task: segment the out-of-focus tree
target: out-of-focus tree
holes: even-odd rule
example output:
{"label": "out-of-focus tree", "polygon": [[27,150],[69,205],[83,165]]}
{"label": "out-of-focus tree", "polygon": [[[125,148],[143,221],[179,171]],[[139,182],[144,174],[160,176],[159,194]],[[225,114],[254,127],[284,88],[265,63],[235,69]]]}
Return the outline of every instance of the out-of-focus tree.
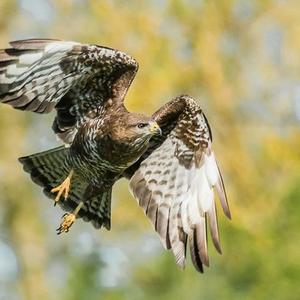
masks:
{"label": "out-of-focus tree", "polygon": [[[1,107],[0,130],[1,145],[0,166],[0,187],[1,191],[0,200],[1,206],[0,210],[2,218],[1,221],[1,236],[4,240],[14,251],[17,261],[16,269],[17,273],[15,274],[17,284],[0,280],[1,295],[7,299],[13,299],[20,296],[25,299],[49,299],[47,288],[43,272],[47,256],[43,236],[44,231],[42,222],[37,212],[36,203],[31,189],[24,180],[17,162],[17,158],[22,151],[24,145],[28,121],[23,113],[18,113],[11,115],[11,108],[4,106]],[[9,33],[9,29],[15,21],[17,5],[16,1],[3,0],[0,4],[0,39],[1,45],[5,45],[10,37]],[[12,287],[11,291],[5,289],[5,284]],[[3,273],[8,272],[4,269],[1,269]],[[6,257],[1,257],[3,263]]]}
{"label": "out-of-focus tree", "polygon": [[[157,241],[143,244],[145,240],[153,241],[153,235],[143,237],[152,229],[128,192],[124,180],[114,190],[112,233],[98,232],[85,224],[76,224],[68,236],[57,239],[52,236],[53,226],[60,221],[50,205],[23,174],[15,161],[18,156],[28,150],[35,151],[51,141],[38,142],[48,129],[50,139],[50,119],[14,111],[4,106],[0,106],[0,129],[1,147],[0,168],[2,225],[5,229],[7,239],[19,259],[19,274],[17,281],[25,298],[34,299],[40,296],[70,299],[94,299],[101,296],[105,299],[200,299],[297,299],[299,294],[300,264],[298,229],[300,224],[299,199],[300,140],[299,135],[300,111],[300,37],[300,1],[185,0],[153,1],[64,0],[40,1],[44,18],[39,17],[38,7],[28,7],[28,0],[17,3],[2,0],[0,7],[0,40],[2,44],[8,40],[40,33],[49,37],[106,45],[126,51],[139,61],[140,69],[127,97],[127,105],[130,110],[143,111],[149,114],[176,95],[186,93],[198,98],[212,125],[215,149],[223,171],[233,214],[233,223],[225,222],[220,213],[222,242],[224,253],[222,257],[217,256],[211,247],[211,267],[204,276],[199,276],[190,266],[183,272],[177,269],[171,255],[163,252]],[[37,136],[31,130],[39,123],[42,129],[35,131]]]}

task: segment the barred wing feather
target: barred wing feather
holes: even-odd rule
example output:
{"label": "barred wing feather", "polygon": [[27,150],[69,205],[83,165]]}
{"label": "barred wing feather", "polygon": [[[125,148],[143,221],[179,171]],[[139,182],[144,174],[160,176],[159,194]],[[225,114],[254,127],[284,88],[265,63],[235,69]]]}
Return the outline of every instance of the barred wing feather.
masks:
{"label": "barred wing feather", "polygon": [[[203,264],[209,266],[207,247],[207,222],[210,229],[213,242],[217,250],[221,253],[221,250],[214,197],[214,187],[219,196],[226,216],[230,219],[230,214],[222,179],[212,148],[211,133],[206,119],[199,106],[193,99],[186,96],[182,96],[169,104],[161,109],[166,118],[159,114],[154,114],[164,129],[172,127],[171,131],[163,136],[163,140],[151,153],[144,157],[131,179],[130,187],[134,196],[138,199],[139,203],[149,218],[153,226],[158,233],[163,244],[166,249],[171,249],[179,266],[183,268],[185,266],[187,241],[189,241],[190,251],[194,266],[199,272],[203,272]],[[176,109],[181,108],[181,113],[174,114],[172,106]],[[175,119],[166,117],[171,113]],[[175,122],[174,126],[169,125]],[[168,122],[164,122],[167,118]]]}
{"label": "barred wing feather", "polygon": [[57,116],[53,125],[53,129],[64,142],[71,143],[74,135],[75,127],[79,122],[83,122],[93,111],[97,114],[108,100],[122,101],[138,69],[138,64],[132,57],[120,51],[105,47],[94,45],[81,44],[76,42],[42,39],[34,39],[11,42],[11,48],[0,50],[0,102],[7,103],[17,109],[26,110],[41,113],[49,113],[53,108],[57,108]]}

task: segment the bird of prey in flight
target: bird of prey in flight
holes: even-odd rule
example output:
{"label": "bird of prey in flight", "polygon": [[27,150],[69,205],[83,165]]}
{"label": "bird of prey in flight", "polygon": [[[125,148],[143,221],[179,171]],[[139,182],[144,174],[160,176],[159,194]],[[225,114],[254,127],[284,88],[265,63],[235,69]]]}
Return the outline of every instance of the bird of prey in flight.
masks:
{"label": "bird of prey in flight", "polygon": [[130,190],[150,220],[164,247],[172,251],[179,266],[183,269],[186,259],[186,248],[188,243],[194,266],[199,272],[203,272],[203,265],[209,266],[207,247],[207,226],[210,230],[213,243],[219,253],[221,252],[214,194],[215,189],[225,215],[231,218],[222,177],[212,147],[212,134],[207,120],[200,106],[192,97],[184,95],[175,98],[163,106],[150,117],[141,114],[129,112],[124,105],[124,98],[138,69],[138,64],[135,59],[123,52],[103,46],[83,44],[75,42],[45,39],[29,39],[10,43],[10,48],[0,50],[0,102],[8,104],[17,109],[44,114],[54,110],[56,114],[52,126],[53,131],[64,144],[54,149],[20,158],[25,171],[31,175],[32,180],[43,188],[44,193],[66,212],[58,229],[58,233],[68,232],[75,220],[79,218],[92,223],[96,229],[102,226],[109,230],[111,225],[111,197],[113,184],[123,177],[129,179]]}

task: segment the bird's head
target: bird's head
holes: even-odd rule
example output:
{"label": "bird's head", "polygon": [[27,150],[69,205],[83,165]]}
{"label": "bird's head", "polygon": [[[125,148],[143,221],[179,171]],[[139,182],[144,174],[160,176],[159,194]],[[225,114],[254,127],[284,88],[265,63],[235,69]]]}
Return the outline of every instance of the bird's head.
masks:
{"label": "bird's head", "polygon": [[155,135],[161,135],[162,131],[156,121],[142,114],[130,113],[125,115],[120,119],[113,120],[111,135],[113,139],[118,141],[122,143],[127,143],[142,144],[150,140],[151,137]]}

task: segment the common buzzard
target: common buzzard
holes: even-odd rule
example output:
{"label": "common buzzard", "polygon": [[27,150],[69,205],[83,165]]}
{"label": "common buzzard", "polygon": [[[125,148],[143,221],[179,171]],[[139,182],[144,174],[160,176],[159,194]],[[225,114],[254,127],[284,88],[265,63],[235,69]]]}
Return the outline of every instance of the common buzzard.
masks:
{"label": "common buzzard", "polygon": [[184,268],[186,257],[186,247],[189,243],[193,264],[198,271],[203,272],[203,265],[208,265],[206,224],[210,229],[213,243],[217,251],[221,253],[214,195],[214,188],[218,195],[225,215],[230,219],[230,214],[223,182],[212,148],[212,136],[208,122],[198,103],[193,98],[184,95],[177,97],[163,106],[150,117],[135,113],[128,112],[124,105],[124,97],[138,69],[138,63],[130,56],[120,51],[105,47],[74,42],[44,39],[32,39],[10,42],[11,48],[0,50],[0,102],[9,104],[17,109],[31,111],[43,114],[55,109],[56,113],[52,129],[65,145],[54,149],[20,158],[25,171],[29,173],[33,181],[42,187],[46,195],[60,205],[66,212],[57,233],[68,232],[76,218],[81,218],[99,228],[103,225],[106,229],[110,229],[111,209],[111,194],[114,183],[122,177],[129,179],[132,193],[148,217],[166,249],[171,249],[179,266]]}

